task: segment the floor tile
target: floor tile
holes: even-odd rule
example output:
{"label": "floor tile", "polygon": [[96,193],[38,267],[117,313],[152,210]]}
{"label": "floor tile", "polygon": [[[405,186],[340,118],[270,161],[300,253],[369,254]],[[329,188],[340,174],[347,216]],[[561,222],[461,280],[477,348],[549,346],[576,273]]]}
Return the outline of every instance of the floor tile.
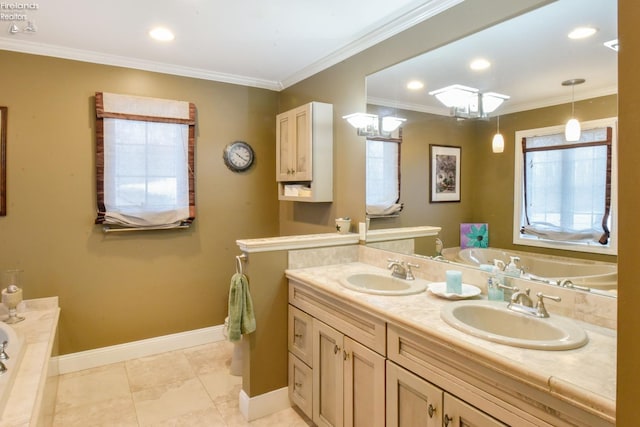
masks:
{"label": "floor tile", "polygon": [[215,408],[205,389],[197,378],[187,380],[169,384],[165,384],[133,392],[133,399],[135,406],[137,415],[141,426],[153,425],[160,422],[172,419],[195,412]]}
{"label": "floor tile", "polygon": [[230,366],[233,349],[233,344],[225,341],[194,347],[183,351],[196,375],[200,375],[215,372],[228,372]]}
{"label": "floor tile", "polygon": [[63,409],[57,410],[54,418],[53,427],[85,427],[89,426],[96,427],[110,427],[114,426],[123,427],[137,427],[139,426],[132,398],[130,396],[125,398],[117,398],[99,402],[95,402],[82,405],[76,405]]}
{"label": "floor tile", "polygon": [[227,370],[200,375],[199,377],[213,402],[232,400],[237,400],[242,387],[242,378],[240,377],[230,375]]}
{"label": "floor tile", "polygon": [[126,367],[132,392],[134,392],[158,386],[187,380],[195,378],[195,374],[186,356],[180,351],[173,351],[157,355],[145,357],[125,362]]}
{"label": "floor tile", "polygon": [[124,398],[131,398],[128,379],[124,363],[119,363],[68,374],[62,375],[59,378],[56,408],[62,410],[72,407],[95,403],[113,399]]}

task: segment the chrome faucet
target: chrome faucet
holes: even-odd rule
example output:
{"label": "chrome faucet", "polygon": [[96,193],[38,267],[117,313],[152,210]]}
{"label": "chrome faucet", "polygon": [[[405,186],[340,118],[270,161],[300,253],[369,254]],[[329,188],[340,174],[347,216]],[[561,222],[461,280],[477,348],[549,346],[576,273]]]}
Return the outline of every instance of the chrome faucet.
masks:
{"label": "chrome faucet", "polygon": [[419,268],[419,265],[406,262],[398,260],[388,259],[389,263],[387,267],[390,270],[392,270],[392,276],[402,279],[407,280],[416,280],[411,269],[412,267]]}

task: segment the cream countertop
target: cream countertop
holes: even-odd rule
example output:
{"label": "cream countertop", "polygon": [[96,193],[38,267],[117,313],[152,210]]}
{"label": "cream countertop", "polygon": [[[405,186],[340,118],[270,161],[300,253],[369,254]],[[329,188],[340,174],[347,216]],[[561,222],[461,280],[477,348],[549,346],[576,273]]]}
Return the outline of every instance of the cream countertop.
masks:
{"label": "cream countertop", "polygon": [[54,342],[59,315],[58,297],[25,300],[18,308],[19,315],[25,317],[25,320],[12,326],[23,339],[23,350],[22,357],[14,383],[0,422],[0,426],[23,426],[36,425],[37,421],[36,417],[39,413],[41,408],[47,374],[57,375],[57,372],[50,372],[49,362]]}
{"label": "cream countertop", "polygon": [[440,317],[440,308],[449,301],[436,297],[429,292],[404,296],[379,296],[350,290],[340,285],[338,280],[351,274],[367,272],[389,275],[387,270],[358,262],[300,269],[286,271],[287,277],[307,283],[341,300],[352,302],[385,320],[411,328],[416,331],[438,339],[478,358],[484,359],[498,370],[508,373],[514,377],[543,389],[562,399],[592,408],[608,417],[615,418],[616,368],[616,331],[574,320],[587,331],[590,343],[578,349],[559,351],[546,351],[525,349],[498,344],[468,335],[449,326]]}

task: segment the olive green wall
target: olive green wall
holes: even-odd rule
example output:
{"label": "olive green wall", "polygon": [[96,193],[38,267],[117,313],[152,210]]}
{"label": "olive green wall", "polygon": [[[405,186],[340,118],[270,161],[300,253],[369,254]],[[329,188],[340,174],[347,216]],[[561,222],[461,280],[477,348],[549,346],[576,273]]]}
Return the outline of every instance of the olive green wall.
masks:
{"label": "olive green wall", "polygon": [[640,286],[636,286],[640,275],[640,265],[638,258],[637,220],[640,209],[640,199],[638,195],[640,187],[640,151],[638,143],[640,139],[640,117],[638,110],[640,103],[640,82],[637,71],[640,67],[640,31],[637,26],[640,21],[640,3],[634,0],[618,0],[618,34],[621,47],[618,58],[618,79],[619,96],[618,100],[619,134],[619,219],[620,225],[618,267],[619,286],[618,291],[618,319],[617,378],[617,426],[632,426],[637,424],[640,376],[640,340],[638,340],[638,329],[640,325],[640,311],[637,306],[640,299]]}
{"label": "olive green wall", "polygon": [[[0,217],[0,268],[19,268],[24,270],[23,285],[26,298],[58,296],[61,309],[60,327],[60,354],[69,353],[221,324],[226,316],[229,280],[234,270],[234,256],[239,254],[235,239],[278,235],[278,208],[274,174],[275,154],[275,119],[278,103],[278,93],[266,90],[114,67],[0,51],[0,105],[8,106],[7,169],[7,217]],[[103,234],[100,227],[93,224],[96,212],[94,112],[93,97],[96,90],[190,101],[197,106],[196,165],[197,219],[190,230]],[[223,146],[237,139],[249,141],[255,149],[257,161],[253,168],[245,174],[231,173],[222,162]]]}

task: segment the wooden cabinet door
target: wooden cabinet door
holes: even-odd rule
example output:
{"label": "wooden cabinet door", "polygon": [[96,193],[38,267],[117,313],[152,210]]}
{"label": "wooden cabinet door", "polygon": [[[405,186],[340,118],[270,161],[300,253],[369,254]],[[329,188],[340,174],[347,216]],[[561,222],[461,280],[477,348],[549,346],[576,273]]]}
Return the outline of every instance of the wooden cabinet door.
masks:
{"label": "wooden cabinet door", "polygon": [[444,427],[504,427],[506,425],[476,408],[461,400],[445,392],[444,397],[444,408],[443,423]]}
{"label": "wooden cabinet door", "polygon": [[312,344],[313,342],[313,319],[310,315],[289,304],[288,313],[288,350],[312,368],[313,360]]}
{"label": "wooden cabinet door", "polygon": [[313,422],[321,427],[343,427],[343,422],[343,344],[343,334],[314,318],[313,325]]}
{"label": "wooden cabinet door", "polygon": [[292,180],[299,181],[310,181],[313,179],[312,168],[312,149],[313,139],[312,104],[307,104],[293,110],[292,115],[292,119],[294,126],[293,131],[295,147],[295,155],[292,162],[293,172]]}
{"label": "wooden cabinet door", "polygon": [[312,418],[313,414],[312,407],[313,402],[312,397],[313,381],[313,377],[311,368],[293,354],[289,352],[288,379],[288,385],[289,395],[291,402],[298,406],[307,417]]}
{"label": "wooden cabinet door", "polygon": [[344,376],[344,427],[385,427],[385,358],[345,336],[343,354]]}
{"label": "wooden cabinet door", "polygon": [[386,369],[386,413],[387,427],[438,427],[442,426],[443,391],[423,379],[387,360]]}
{"label": "wooden cabinet door", "polygon": [[280,182],[301,181],[312,181],[312,134],[313,130],[312,119],[312,104],[310,103],[277,115],[276,122],[277,126],[276,131],[276,170],[277,168],[276,180]]}

